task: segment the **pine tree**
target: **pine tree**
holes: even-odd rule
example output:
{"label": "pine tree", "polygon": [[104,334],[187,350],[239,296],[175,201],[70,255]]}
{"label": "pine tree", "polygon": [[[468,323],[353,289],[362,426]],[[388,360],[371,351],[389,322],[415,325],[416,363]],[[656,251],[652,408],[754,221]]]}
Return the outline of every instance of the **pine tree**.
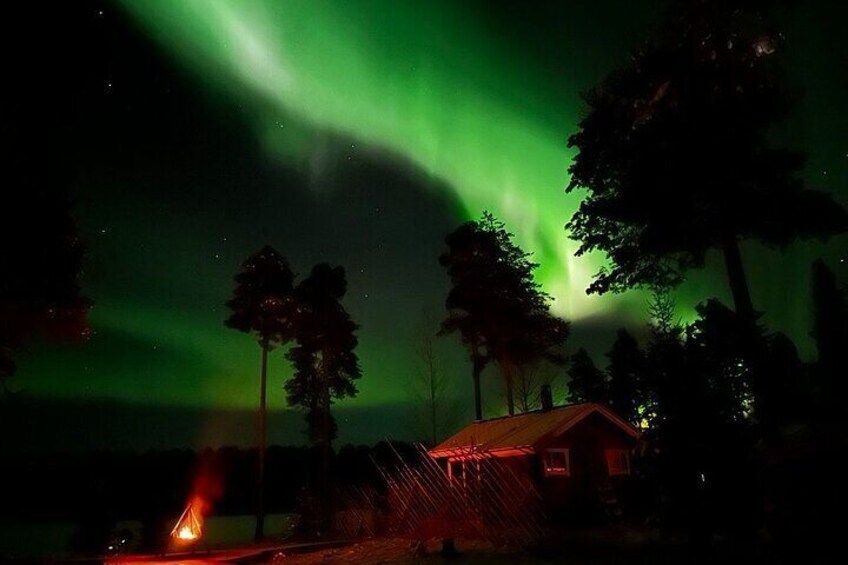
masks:
{"label": "pine tree", "polygon": [[331,499],[329,479],[332,442],[336,435],[337,426],[331,412],[332,400],[355,396],[358,392],[355,382],[362,376],[356,351],[358,340],[355,333],[358,328],[340,301],[348,290],[344,269],[323,263],[315,266],[308,277],[299,284],[295,291],[298,307],[296,322],[296,345],[289,350],[287,356],[294,366],[294,374],[285,384],[288,404],[305,410],[309,439],[321,459],[315,488],[321,511],[319,526],[325,529],[329,523]]}
{"label": "pine tree", "polygon": [[635,425],[640,423],[640,411],[644,411],[647,403],[644,391],[645,385],[645,357],[638,344],[631,334],[622,328],[617,331],[616,339],[611,350],[607,355],[609,362],[606,372],[608,377],[609,403],[616,413]]}
{"label": "pine tree", "polygon": [[818,354],[814,369],[816,379],[820,389],[820,396],[826,405],[840,403],[845,396],[846,390],[845,380],[848,373],[848,303],[845,292],[838,284],[835,275],[821,260],[816,260],[812,267],[812,282],[813,328],[811,335],[815,341]]}
{"label": "pine tree", "polygon": [[513,374],[518,366],[543,358],[556,362],[562,361],[556,351],[564,342],[569,332],[568,323],[550,314],[550,297],[542,291],[532,275],[537,265],[529,260],[530,255],[515,244],[504,223],[485,211],[481,220],[466,222],[445,238],[449,250],[439,258],[453,283],[445,303],[449,314],[442,325],[442,334],[458,331],[471,356],[477,419],[482,419],[479,378],[485,364],[491,361],[498,363],[503,377],[508,414],[514,414]]}
{"label": "pine tree", "polygon": [[584,348],[580,348],[571,358],[568,372],[570,379],[568,385],[570,403],[598,402],[606,403],[609,396],[608,386],[604,373],[597,367],[589,354]]}
{"label": "pine tree", "polygon": [[258,411],[256,502],[256,516],[255,539],[260,540],[264,535],[264,462],[266,447],[266,416],[267,360],[268,353],[277,346],[288,342],[292,339],[294,328],[295,305],[293,293],[294,274],[285,258],[271,246],[266,246],[243,261],[241,272],[236,275],[233,297],[226,303],[232,313],[225,322],[225,326],[256,336],[261,352],[260,377],[260,399]]}

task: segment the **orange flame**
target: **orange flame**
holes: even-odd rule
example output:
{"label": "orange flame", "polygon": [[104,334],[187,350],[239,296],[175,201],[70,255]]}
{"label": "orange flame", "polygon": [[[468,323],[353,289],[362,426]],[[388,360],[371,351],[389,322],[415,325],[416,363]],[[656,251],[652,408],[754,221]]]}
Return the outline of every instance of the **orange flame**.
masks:
{"label": "orange flame", "polygon": [[171,537],[184,542],[192,541],[197,539],[201,536],[202,530],[202,514],[198,511],[200,506],[196,504],[197,500],[195,499],[187,505],[174,527],[171,533]]}
{"label": "orange flame", "polygon": [[189,541],[197,538],[198,534],[193,531],[189,526],[184,526],[177,532],[176,536],[178,539],[185,540]]}
{"label": "orange flame", "polygon": [[211,514],[213,503],[221,496],[223,487],[221,467],[222,463],[214,452],[203,454],[198,464],[198,469],[194,480],[193,493],[189,498],[186,507],[175,524],[171,532],[169,546],[173,549],[184,548],[200,539],[203,534],[205,518]]}

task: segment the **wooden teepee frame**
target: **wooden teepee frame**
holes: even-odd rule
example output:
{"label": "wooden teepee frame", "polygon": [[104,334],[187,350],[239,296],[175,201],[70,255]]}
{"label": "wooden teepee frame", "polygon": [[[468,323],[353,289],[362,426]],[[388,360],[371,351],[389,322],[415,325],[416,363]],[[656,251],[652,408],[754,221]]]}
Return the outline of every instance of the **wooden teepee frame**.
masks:
{"label": "wooden teepee frame", "polygon": [[193,507],[193,503],[189,503],[181,515],[169,536],[179,539],[179,533],[186,525],[196,537],[195,539],[199,538],[202,532],[201,525]]}

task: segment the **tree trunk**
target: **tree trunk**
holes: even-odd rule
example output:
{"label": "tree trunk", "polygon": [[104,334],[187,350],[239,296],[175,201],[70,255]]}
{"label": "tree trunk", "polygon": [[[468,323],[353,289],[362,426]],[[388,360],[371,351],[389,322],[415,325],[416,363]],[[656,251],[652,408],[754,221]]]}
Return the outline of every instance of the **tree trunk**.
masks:
{"label": "tree trunk", "polygon": [[513,390],[512,369],[510,361],[508,358],[501,358],[500,363],[504,379],[508,413],[512,417],[515,412],[515,407]]}
{"label": "tree trunk", "polygon": [[725,239],[722,247],[725,263],[729,286],[730,286],[733,298],[736,312],[743,320],[750,322],[754,322],[754,311],[743,265],[738,242],[735,236],[730,236]]}
{"label": "tree trunk", "polygon": [[773,415],[767,399],[771,397],[770,384],[764,373],[766,352],[761,341],[758,337],[755,314],[745,274],[738,242],[735,237],[728,237],[723,246],[723,250],[728,278],[733,296],[736,313],[745,327],[744,335],[747,343],[742,346],[749,352],[750,356],[747,360],[751,376],[751,384],[754,401],[754,414],[761,427],[763,435],[767,443],[771,443],[775,436],[777,430],[773,423]]}
{"label": "tree trunk", "polygon": [[321,526],[325,533],[329,533],[332,520],[332,514],[330,490],[331,431],[330,395],[329,386],[329,379],[327,373],[327,361],[328,355],[325,350],[322,354],[320,370],[321,377],[322,423],[321,470],[320,476],[321,506]]}
{"label": "tree trunk", "polygon": [[431,440],[432,441],[431,445],[435,447],[437,440],[437,394],[435,378],[432,362],[430,364],[430,372],[429,376],[430,390],[431,431],[432,435]]}
{"label": "tree trunk", "polygon": [[322,488],[322,524],[324,531],[328,533],[331,526],[333,513],[332,504],[332,500],[330,492],[330,468],[331,450],[330,427],[330,410],[328,401],[325,397],[322,420],[323,418],[324,439],[322,449],[322,469],[321,474]]}
{"label": "tree trunk", "polygon": [[257,469],[255,506],[256,510],[256,519],[254,540],[258,542],[264,537],[264,465],[266,446],[266,394],[268,342],[266,337],[261,345],[260,403],[258,413],[257,446]]}
{"label": "tree trunk", "polygon": [[483,367],[483,362],[480,357],[475,355],[472,359],[472,374],[474,389],[475,413],[475,420],[480,421],[483,419],[482,412],[481,393],[480,388],[480,378]]}

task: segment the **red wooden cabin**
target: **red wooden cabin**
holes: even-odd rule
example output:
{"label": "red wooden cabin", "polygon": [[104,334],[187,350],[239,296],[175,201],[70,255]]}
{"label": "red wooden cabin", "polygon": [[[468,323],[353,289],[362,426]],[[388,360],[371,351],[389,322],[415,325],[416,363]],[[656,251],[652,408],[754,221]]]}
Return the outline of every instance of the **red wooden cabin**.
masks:
{"label": "red wooden cabin", "polygon": [[548,515],[555,519],[582,521],[597,517],[603,510],[620,512],[619,493],[631,478],[631,459],[640,435],[637,429],[601,404],[585,403],[543,409],[516,415],[474,422],[432,449],[429,453],[439,461],[452,480],[462,480],[470,463],[482,454],[486,457],[508,458],[512,471],[529,475],[541,495]]}

